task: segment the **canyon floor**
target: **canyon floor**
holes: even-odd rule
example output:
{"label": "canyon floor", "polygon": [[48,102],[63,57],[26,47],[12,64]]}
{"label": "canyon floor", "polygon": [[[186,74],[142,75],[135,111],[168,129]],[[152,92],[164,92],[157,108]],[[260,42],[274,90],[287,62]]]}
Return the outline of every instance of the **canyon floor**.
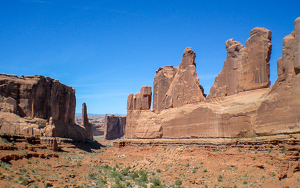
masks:
{"label": "canyon floor", "polygon": [[[0,187],[119,187],[233,187],[300,187],[300,171],[296,171],[291,177],[278,180],[280,166],[285,159],[285,147],[279,144],[264,144],[256,147],[255,145],[237,145],[233,146],[228,144],[222,145],[214,144],[198,145],[194,142],[178,141],[174,144],[152,143],[148,141],[137,141],[119,148],[117,142],[103,140],[103,137],[98,137],[97,142],[77,145],[66,143],[59,145],[59,152],[54,152],[38,144],[35,145],[24,142],[10,142],[3,138],[0,139],[0,159],[12,159],[10,160],[2,160],[0,168]],[[277,140],[276,135],[266,139]],[[245,138],[251,140],[253,138]]]}

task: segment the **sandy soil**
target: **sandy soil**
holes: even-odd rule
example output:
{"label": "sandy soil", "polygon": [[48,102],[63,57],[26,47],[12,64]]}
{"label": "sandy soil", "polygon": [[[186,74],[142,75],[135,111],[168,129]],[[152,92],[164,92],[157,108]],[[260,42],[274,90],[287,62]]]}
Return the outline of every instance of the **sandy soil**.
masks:
{"label": "sandy soil", "polygon": [[[1,138],[0,143],[1,149],[0,157],[14,154],[27,157],[16,160],[11,160],[7,162],[1,162],[0,175],[0,187],[152,187],[268,187],[300,187],[300,171],[295,172],[292,177],[279,180],[278,175],[280,166],[285,154],[280,146],[265,150],[256,149],[245,147],[234,148],[225,146],[219,147],[202,147],[194,145],[175,146],[177,145],[161,146],[146,145],[142,146],[127,146],[119,148],[111,146],[112,142],[100,140],[96,146],[85,146],[75,147],[75,145],[69,144],[61,145],[60,152],[54,152],[37,145],[30,145],[27,143],[11,143]],[[33,156],[34,153],[39,155]],[[7,149],[3,149],[5,145]]]}

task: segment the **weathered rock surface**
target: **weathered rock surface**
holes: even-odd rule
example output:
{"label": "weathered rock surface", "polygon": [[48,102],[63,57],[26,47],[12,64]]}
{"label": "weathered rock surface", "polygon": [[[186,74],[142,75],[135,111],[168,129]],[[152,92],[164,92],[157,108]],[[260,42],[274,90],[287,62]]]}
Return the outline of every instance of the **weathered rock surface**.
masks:
{"label": "weathered rock surface", "polygon": [[[75,94],[75,90],[72,88],[62,84],[55,80],[48,77],[40,76],[33,76],[19,77],[12,75],[0,74],[0,93],[2,100],[0,101],[1,105],[1,111],[7,112],[7,111],[13,112],[21,117],[49,119],[52,116],[54,121],[60,122],[68,124],[73,124],[74,122],[76,101]],[[7,107],[2,109],[2,104]],[[10,107],[8,111],[8,105]]]}
{"label": "weathered rock surface", "polygon": [[82,106],[82,123],[83,127],[85,127],[87,135],[87,139],[93,140],[93,129],[92,124],[89,123],[87,112],[87,108],[86,103],[83,103]]}
{"label": "weathered rock surface", "polygon": [[153,110],[159,112],[162,110],[163,110],[163,102],[171,84],[179,68],[171,66],[166,66],[162,68],[160,68],[158,69],[154,78],[153,105]]}
{"label": "weathered rock surface", "polygon": [[[196,56],[191,47],[189,47],[184,50],[182,61],[179,66],[177,73],[176,73],[172,82],[170,85],[168,90],[164,97],[162,105],[162,109],[174,108],[182,106],[188,104],[204,101],[205,99],[203,92],[200,85],[199,80],[197,77],[196,69],[195,56]],[[159,91],[155,91],[154,93],[159,93]]]}
{"label": "weathered rock surface", "polygon": [[270,72],[269,64],[272,44],[271,43],[271,31],[264,28],[254,28],[250,33],[251,36],[246,42],[245,48],[241,43],[234,40],[235,39],[230,39],[226,41],[225,45],[227,52],[227,58],[225,62],[222,70],[219,74],[215,79],[215,83],[211,88],[208,98],[229,96],[235,94],[239,92],[256,89],[270,87],[270,82],[269,78]]}
{"label": "weathered rock surface", "polygon": [[127,101],[127,110],[149,110],[151,106],[151,101],[152,93],[151,86],[142,86],[141,91],[135,94],[136,95],[131,94],[133,93],[129,94]]}
{"label": "weathered rock surface", "polygon": [[45,145],[48,149],[50,149],[54,151],[58,151],[58,145],[55,137],[41,137],[40,140],[41,144]]}
{"label": "weathered rock surface", "polygon": [[110,115],[106,115],[105,117],[104,134],[104,138],[108,140],[111,140],[119,138],[125,135],[126,117],[127,116],[120,116]]}
{"label": "weathered rock surface", "polygon": [[[296,39],[296,31],[284,38],[283,45],[283,57],[278,60],[278,78],[275,84],[270,88],[269,73],[269,61],[271,50],[271,31],[261,28],[256,28],[251,31],[251,37],[247,40],[245,48],[238,42],[231,39],[226,42],[227,56],[223,69],[217,78],[210,94],[210,99],[203,102],[188,103],[167,107],[168,102],[177,99],[169,96],[177,96],[182,99],[186,95],[190,96],[190,93],[181,92],[181,89],[175,90],[170,88],[183,88],[181,83],[194,81],[188,77],[181,77],[180,82],[175,82],[176,78],[179,74],[181,66],[175,76],[163,101],[163,108],[157,107],[153,112],[149,110],[127,110],[126,138],[196,138],[221,137],[225,138],[234,137],[243,137],[253,135],[266,135],[275,134],[300,133],[300,120],[299,116],[300,106],[300,75],[297,71],[295,61],[297,49],[296,46],[300,43]],[[295,30],[298,28],[298,18],[295,22]],[[161,101],[161,98],[157,97],[153,101]],[[191,63],[193,55],[188,55]],[[158,70],[157,77],[163,77],[159,72]],[[155,96],[158,92],[154,91]]]}
{"label": "weathered rock surface", "polygon": [[75,107],[76,105],[75,90],[71,87],[66,86],[51,78],[42,76],[25,76],[20,77],[13,75],[0,74],[0,132],[5,133],[32,135],[55,137],[54,136],[81,139],[87,139],[87,133],[85,128],[77,125],[75,125]]}

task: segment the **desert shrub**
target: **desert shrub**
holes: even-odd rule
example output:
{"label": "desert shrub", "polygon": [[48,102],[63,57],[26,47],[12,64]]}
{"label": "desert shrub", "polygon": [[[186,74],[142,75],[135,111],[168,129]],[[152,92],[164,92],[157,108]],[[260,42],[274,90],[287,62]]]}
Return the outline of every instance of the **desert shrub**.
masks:
{"label": "desert shrub", "polygon": [[202,172],[206,173],[207,171],[207,169],[203,169],[205,170]]}
{"label": "desert shrub", "polygon": [[133,180],[134,180],[139,177],[138,173],[136,172],[134,172],[130,175]]}
{"label": "desert shrub", "polygon": [[112,169],[109,165],[105,164],[103,167],[104,169],[111,170]]}
{"label": "desert shrub", "polygon": [[161,170],[159,169],[155,170],[159,173],[161,173]]}
{"label": "desert shrub", "polygon": [[96,174],[94,173],[89,173],[88,176],[89,179],[94,180],[96,179]]}
{"label": "desert shrub", "polygon": [[143,182],[147,182],[148,180],[147,172],[146,172],[142,170],[139,171],[140,176],[139,180]]}
{"label": "desert shrub", "polygon": [[244,186],[245,185],[249,183],[246,181],[243,182]]}
{"label": "desert shrub", "polygon": [[101,176],[98,181],[98,184],[102,185],[107,184],[107,180],[105,176],[104,180]]}
{"label": "desert shrub", "polygon": [[174,184],[178,186],[182,185],[182,180],[178,179],[177,179]]}
{"label": "desert shrub", "polygon": [[281,149],[281,153],[285,153],[286,148],[283,146]]}
{"label": "desert shrub", "polygon": [[238,147],[238,152],[242,152],[243,151],[239,148]]}
{"label": "desert shrub", "polygon": [[221,174],[218,178],[218,182],[222,182],[223,180]]}
{"label": "desert shrub", "polygon": [[128,172],[131,167],[129,166],[125,168],[122,172],[123,175],[127,176],[128,174]]}
{"label": "desert shrub", "polygon": [[159,180],[160,179],[155,177],[151,179],[150,182],[154,184],[156,186],[157,186],[161,185],[161,181]]}

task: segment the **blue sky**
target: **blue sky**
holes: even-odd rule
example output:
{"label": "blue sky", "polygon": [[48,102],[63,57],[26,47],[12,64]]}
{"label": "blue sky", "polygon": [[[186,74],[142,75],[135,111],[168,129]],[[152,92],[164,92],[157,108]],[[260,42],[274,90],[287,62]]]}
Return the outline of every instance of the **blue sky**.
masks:
{"label": "blue sky", "polygon": [[89,113],[102,114],[126,114],[127,95],[138,92],[143,85],[153,86],[155,70],[166,65],[179,66],[185,47],[192,47],[196,55],[197,72],[201,83],[207,95],[215,77],[221,70],[226,57],[225,41],[232,38],[244,44],[250,35],[250,31],[255,27],[264,27],[272,31],[271,78],[272,85],[277,78],[276,62],[282,53],[282,38],[294,30],[294,20],[300,16],[300,1],[232,1],[157,1],[85,0],[0,0],[0,73],[23,75],[41,75],[48,76],[76,89],[77,104],[76,112],[81,112],[82,103],[86,101]]}

